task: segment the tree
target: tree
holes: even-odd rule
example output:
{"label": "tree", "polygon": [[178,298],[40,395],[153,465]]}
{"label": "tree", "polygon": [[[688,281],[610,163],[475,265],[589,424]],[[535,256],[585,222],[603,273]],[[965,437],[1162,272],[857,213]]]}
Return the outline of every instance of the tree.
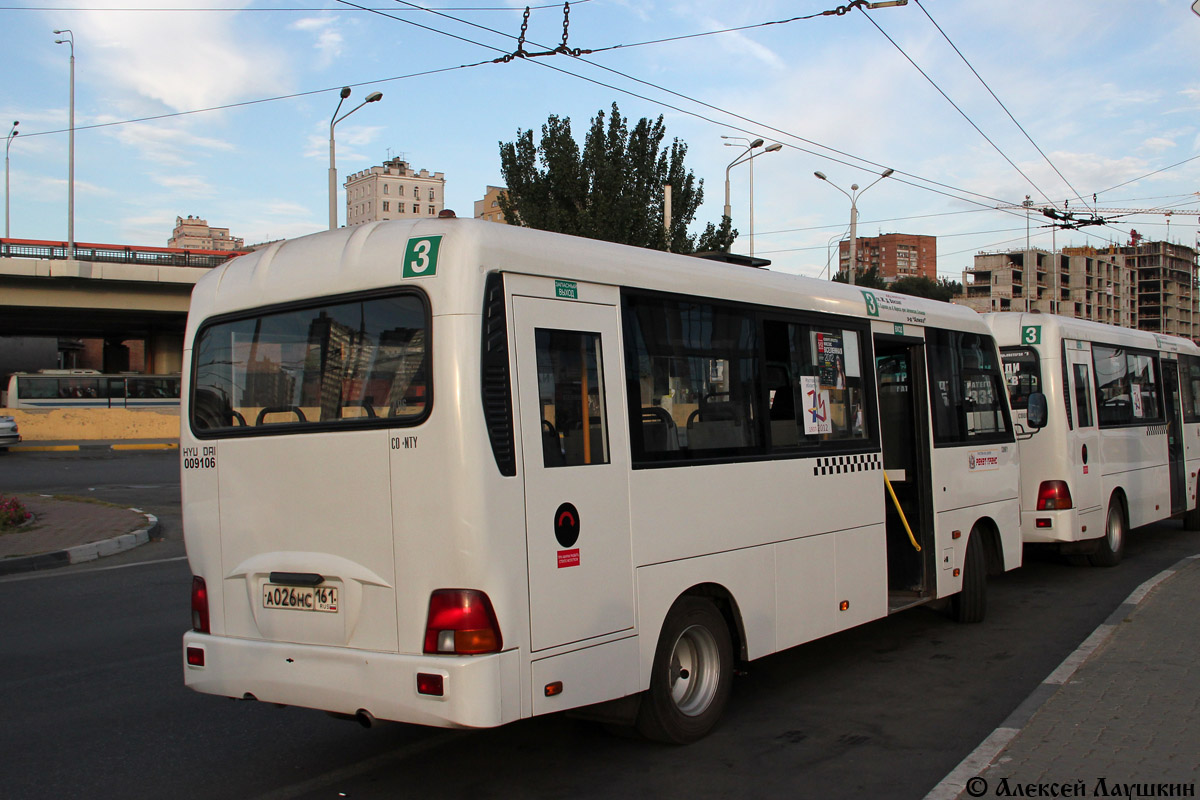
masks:
{"label": "tree", "polygon": [[927,277],[920,276],[918,277],[908,277],[899,279],[888,287],[891,291],[904,294],[929,298],[945,302],[949,302],[957,295],[962,293],[962,284],[945,278],[935,281]]}
{"label": "tree", "polygon": [[[862,287],[882,290],[890,288],[879,274],[877,267],[871,267],[868,269],[859,271],[856,275],[855,284]],[[848,283],[846,271],[843,270],[836,273],[833,278],[834,282]]]}
{"label": "tree", "polygon": [[[608,118],[601,110],[592,120],[581,151],[571,134],[570,119],[551,114],[541,130],[540,145],[535,145],[532,130],[519,130],[515,142],[500,142],[501,171],[507,188],[498,201],[508,223],[679,253],[691,253],[697,250],[727,250],[737,233],[723,216],[720,226],[710,223],[699,237],[687,232],[703,199],[703,185],[684,164],[687,146],[677,138],[664,148],[666,133],[662,115],[655,122],[643,117],[631,129],[615,103]],[[664,184],[672,186],[672,217],[669,231],[664,229]]]}

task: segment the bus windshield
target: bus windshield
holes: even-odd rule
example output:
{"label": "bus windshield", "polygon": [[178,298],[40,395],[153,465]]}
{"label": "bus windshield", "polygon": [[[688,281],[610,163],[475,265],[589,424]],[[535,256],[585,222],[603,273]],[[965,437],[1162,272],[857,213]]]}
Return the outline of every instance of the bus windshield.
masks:
{"label": "bus windshield", "polygon": [[1005,378],[1008,388],[1012,410],[1023,410],[1027,408],[1029,394],[1042,391],[1038,353],[1031,347],[1006,347],[1001,349]]}
{"label": "bus windshield", "polygon": [[427,312],[422,295],[407,293],[327,302],[319,305],[270,311],[217,322],[201,329],[195,341],[191,413],[192,428],[199,433],[218,430],[224,433],[308,430],[415,423],[423,419],[429,402]]}

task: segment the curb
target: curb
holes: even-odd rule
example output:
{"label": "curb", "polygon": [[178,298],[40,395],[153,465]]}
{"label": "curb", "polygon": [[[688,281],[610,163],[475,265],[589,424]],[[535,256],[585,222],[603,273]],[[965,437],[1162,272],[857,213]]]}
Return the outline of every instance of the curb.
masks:
{"label": "curb", "polygon": [[59,550],[27,556],[17,556],[0,560],[0,576],[50,569],[93,560],[123,552],[147,543],[157,534],[160,526],[157,516],[133,508],[129,509],[146,517],[147,527],[111,538]]}
{"label": "curb", "polygon": [[178,443],[170,443],[96,444],[44,445],[22,444],[9,446],[10,452],[72,452],[86,450],[110,450],[114,451],[149,450],[178,450]]}
{"label": "curb", "polygon": [[967,781],[992,766],[1033,717],[1071,678],[1090,656],[1111,638],[1120,624],[1133,614],[1152,591],[1169,578],[1200,560],[1200,553],[1184,558],[1141,584],[1054,670],[1041,683],[1001,724],[926,795],[924,800],[956,800],[966,789]]}

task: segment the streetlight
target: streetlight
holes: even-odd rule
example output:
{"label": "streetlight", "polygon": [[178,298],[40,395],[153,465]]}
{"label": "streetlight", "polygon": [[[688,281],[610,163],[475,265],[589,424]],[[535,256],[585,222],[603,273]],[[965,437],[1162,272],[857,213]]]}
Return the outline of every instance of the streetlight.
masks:
{"label": "streetlight", "polygon": [[18,134],[17,127],[20,121],[14,121],[10,130],[7,136],[6,144],[5,165],[5,238],[10,238],[10,210],[9,187],[9,149],[13,140]]}
{"label": "streetlight", "polygon": [[340,117],[336,116],[345,99],[351,95],[351,87],[343,87],[340,92],[340,98],[330,123],[329,152],[328,195],[329,213],[329,230],[337,229],[337,216],[336,193],[337,176],[335,162],[335,149],[334,128],[336,124],[367,104],[378,101],[383,97],[382,93],[377,91],[369,94],[363,102]]}
{"label": "streetlight", "polygon": [[856,261],[857,199],[876,183],[893,174],[893,169],[887,167],[876,180],[860,191],[857,184],[852,184],[850,194],[828,180],[825,174],[819,171],[814,172],[815,177],[828,183],[849,198],[851,203],[849,258],[848,273],[848,284],[855,285]]}
{"label": "streetlight", "polygon": [[[782,145],[778,143],[769,144],[761,153],[753,153],[752,151],[763,146],[764,140],[760,138],[751,141],[743,137],[734,137],[721,135],[723,139],[735,139],[747,142],[746,149],[727,166],[725,182],[725,194],[724,217],[731,217],[729,172],[732,167],[742,163],[750,162],[749,203],[750,207],[749,222],[749,254],[752,258],[754,253],[753,242],[754,213],[753,196],[753,167],[752,160],[763,153],[776,152],[782,149]],[[739,146],[727,141],[724,146]]]}
{"label": "streetlight", "polygon": [[70,106],[69,117],[69,170],[68,193],[68,247],[66,255],[68,259],[74,259],[74,234],[73,229],[74,207],[74,88],[75,64],[73,32],[67,28],[53,31],[57,35],[67,35],[68,38],[55,40],[56,44],[68,44],[70,48]]}
{"label": "streetlight", "polygon": [[825,267],[822,271],[823,274],[830,274],[831,256],[831,246],[834,241],[839,241],[846,235],[846,231],[833,235],[827,242],[827,258]]}

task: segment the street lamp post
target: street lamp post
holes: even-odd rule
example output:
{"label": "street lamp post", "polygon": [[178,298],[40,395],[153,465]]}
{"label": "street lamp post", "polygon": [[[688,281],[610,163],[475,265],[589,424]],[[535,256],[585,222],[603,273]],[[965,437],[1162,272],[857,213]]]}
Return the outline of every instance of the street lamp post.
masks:
{"label": "street lamp post", "polygon": [[349,97],[351,93],[350,87],[343,87],[340,92],[340,98],[330,123],[329,148],[328,192],[329,230],[337,229],[337,206],[336,202],[337,184],[337,177],[335,161],[335,144],[334,131],[335,125],[368,103],[379,101],[383,96],[381,92],[374,92],[368,95],[364,101],[340,117],[336,116],[345,99]]}
{"label": "street lamp post", "polygon": [[74,108],[75,60],[74,51],[73,32],[68,29],[54,30],[55,35],[64,35],[68,38],[54,40],[56,44],[68,44],[70,48],[70,86],[69,119],[69,168],[68,191],[68,247],[66,255],[68,259],[74,259],[74,134],[75,130],[74,115]]}
{"label": "street lamp post", "polygon": [[6,139],[5,170],[5,238],[10,238],[10,206],[9,183],[9,151],[12,141],[18,134],[17,126],[19,125],[19,121],[14,121]]}
{"label": "street lamp post", "polygon": [[893,174],[893,169],[887,167],[876,180],[860,191],[857,184],[852,184],[849,193],[829,181],[826,175],[819,171],[814,172],[815,177],[828,183],[849,198],[851,203],[849,258],[848,273],[848,284],[855,285],[856,262],[857,216],[857,199],[876,183]]}
{"label": "street lamp post", "polygon": [[846,232],[842,232],[834,235],[827,242],[827,258],[825,267],[822,273],[832,276],[830,275],[831,255],[831,246],[834,241],[840,241],[845,236]]}
{"label": "street lamp post", "polygon": [[[742,163],[750,162],[749,189],[749,254],[752,258],[754,254],[753,236],[754,222],[754,207],[753,198],[754,188],[753,165],[752,160],[763,153],[776,152],[782,149],[782,145],[778,143],[769,144],[761,153],[755,153],[751,151],[763,146],[764,140],[760,138],[752,141],[744,137],[734,137],[721,135],[723,139],[736,139],[746,142],[746,149],[727,166],[725,181],[725,194],[724,217],[731,217],[729,172],[732,167]],[[738,146],[727,141],[724,146]]]}

